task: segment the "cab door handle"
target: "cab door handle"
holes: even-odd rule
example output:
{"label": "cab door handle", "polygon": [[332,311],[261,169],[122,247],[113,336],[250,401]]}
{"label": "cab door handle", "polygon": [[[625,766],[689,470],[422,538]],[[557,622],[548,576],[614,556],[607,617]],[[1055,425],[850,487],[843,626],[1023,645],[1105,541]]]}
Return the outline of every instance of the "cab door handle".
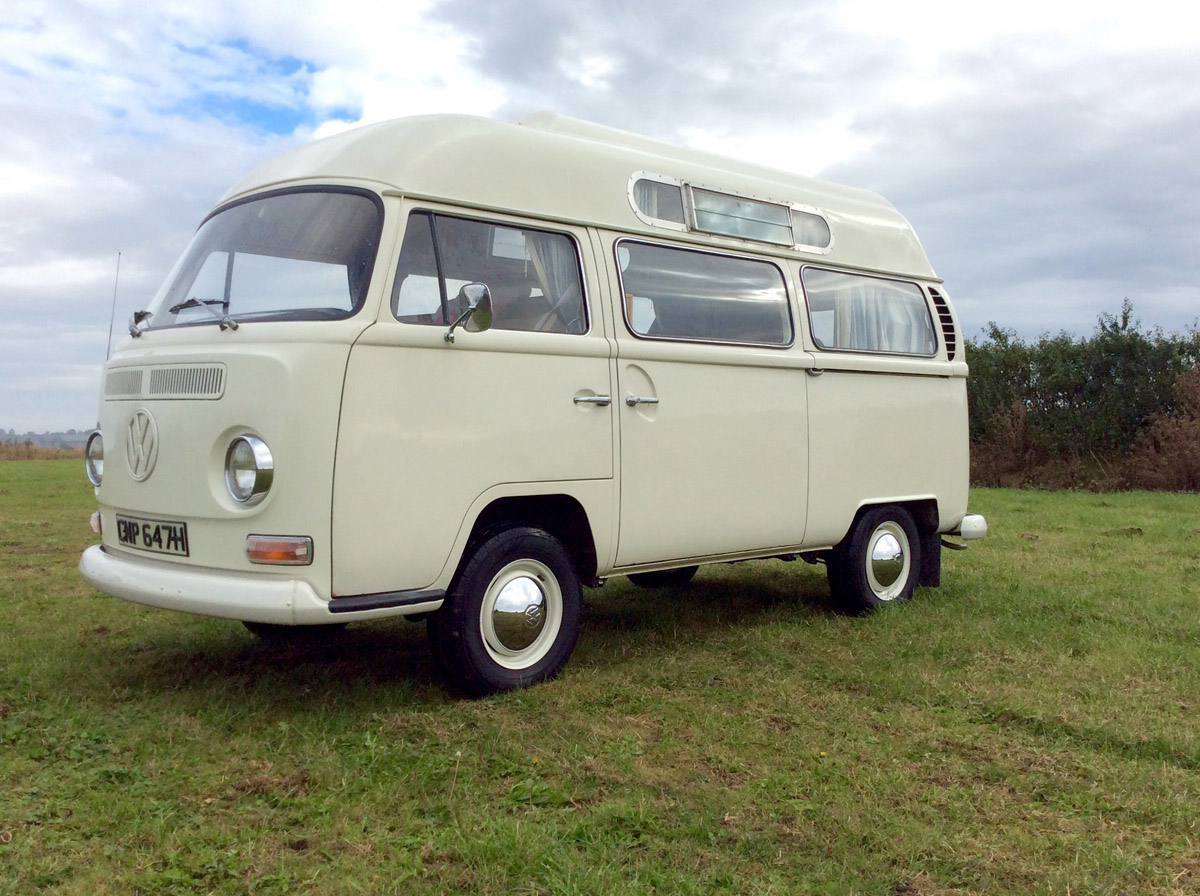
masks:
{"label": "cab door handle", "polygon": [[625,402],[629,407],[635,407],[640,404],[653,405],[657,405],[660,400],[656,397],[642,397],[630,395],[626,397]]}
{"label": "cab door handle", "polygon": [[604,395],[595,395],[593,396],[577,396],[573,398],[574,403],[579,404],[592,404],[597,406],[606,407],[611,404],[611,397]]}

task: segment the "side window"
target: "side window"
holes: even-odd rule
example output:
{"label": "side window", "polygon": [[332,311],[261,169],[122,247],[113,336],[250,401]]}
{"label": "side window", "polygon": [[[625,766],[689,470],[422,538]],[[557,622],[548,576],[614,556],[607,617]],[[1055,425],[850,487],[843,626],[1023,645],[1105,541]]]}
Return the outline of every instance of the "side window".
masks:
{"label": "side window", "polygon": [[923,291],[918,284],[838,271],[808,267],[803,270],[802,279],[814,341],[820,349],[898,354],[931,357],[937,353],[937,343],[932,321]]}
{"label": "side window", "polygon": [[771,262],[626,241],[621,241],[616,248],[622,288],[625,319],[630,331],[644,337],[784,346],[792,342],[792,330],[783,275]]}
{"label": "side window", "polygon": [[584,334],[588,330],[579,261],[574,241],[566,235],[444,215],[416,212],[410,215],[400,255],[391,307],[398,320],[407,323],[443,326],[453,322],[466,308],[457,301],[460,287],[472,282],[486,283],[492,295],[494,329]]}
{"label": "side window", "polygon": [[635,211],[641,214],[652,223],[678,225],[679,229],[686,229],[685,213],[683,199],[682,188],[679,184],[651,178],[643,177],[636,180],[633,185],[633,198]]}
{"label": "side window", "polygon": [[828,220],[816,209],[755,198],[706,188],[669,177],[639,171],[631,180],[629,194],[634,211],[641,220],[650,225],[680,231],[697,231],[822,252],[831,248],[833,236]]}

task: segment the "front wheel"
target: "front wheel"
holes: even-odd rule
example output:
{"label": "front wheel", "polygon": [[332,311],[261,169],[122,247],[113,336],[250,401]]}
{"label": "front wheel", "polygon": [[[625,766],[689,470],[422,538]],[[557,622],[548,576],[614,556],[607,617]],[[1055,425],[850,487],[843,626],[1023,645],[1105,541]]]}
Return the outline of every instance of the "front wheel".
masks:
{"label": "front wheel", "polygon": [[442,608],[428,619],[430,642],[440,668],[457,687],[475,697],[528,685],[552,678],[563,668],[575,645],[579,633],[582,595],[580,583],[569,554],[555,537],[542,529],[516,526],[491,535],[479,545],[458,576]]}
{"label": "front wheel", "polygon": [[843,541],[834,548],[827,560],[828,577],[833,598],[849,613],[865,613],[887,604],[909,599],[915,590],[921,570],[920,539],[911,514],[901,506],[882,506],[868,509],[862,512]]}

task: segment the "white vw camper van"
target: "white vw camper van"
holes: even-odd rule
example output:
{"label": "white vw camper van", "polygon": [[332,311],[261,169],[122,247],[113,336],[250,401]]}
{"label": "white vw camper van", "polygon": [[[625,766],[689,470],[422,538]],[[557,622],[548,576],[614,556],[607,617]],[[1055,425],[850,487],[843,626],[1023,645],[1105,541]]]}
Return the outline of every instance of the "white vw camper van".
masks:
{"label": "white vw camper van", "polygon": [[203,223],[148,309],[137,312],[105,370],[100,427],[89,442],[86,465],[101,508],[92,520],[103,542],[83,553],[81,574],[99,590],[140,603],[239,620],[259,634],[394,615],[425,617],[436,662],[461,689],[477,695],[545,680],[563,668],[578,637],[582,588],[622,574],[643,585],[684,585],[701,564],[774,557],[825,562],[834,598],[855,613],[909,597],[917,585],[938,585],[942,536],[980,537],[986,522],[968,512],[967,367],[954,310],[909,224],[885,200],[870,194],[543,113],[515,123],[439,115],[390,121],[312,143],[270,162],[232,189]]}

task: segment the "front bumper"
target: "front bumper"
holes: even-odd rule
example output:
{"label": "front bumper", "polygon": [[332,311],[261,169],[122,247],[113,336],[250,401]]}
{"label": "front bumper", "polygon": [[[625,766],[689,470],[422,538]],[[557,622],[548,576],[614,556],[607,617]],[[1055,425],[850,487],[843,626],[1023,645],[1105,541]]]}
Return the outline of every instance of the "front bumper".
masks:
{"label": "front bumper", "polygon": [[295,579],[183,567],[178,564],[115,552],[98,545],[84,551],[78,568],[86,581],[102,592],[131,601],[160,608],[245,621],[290,625],[331,623],[349,621],[344,613],[335,618],[330,612],[328,601],[322,599],[307,582]]}

